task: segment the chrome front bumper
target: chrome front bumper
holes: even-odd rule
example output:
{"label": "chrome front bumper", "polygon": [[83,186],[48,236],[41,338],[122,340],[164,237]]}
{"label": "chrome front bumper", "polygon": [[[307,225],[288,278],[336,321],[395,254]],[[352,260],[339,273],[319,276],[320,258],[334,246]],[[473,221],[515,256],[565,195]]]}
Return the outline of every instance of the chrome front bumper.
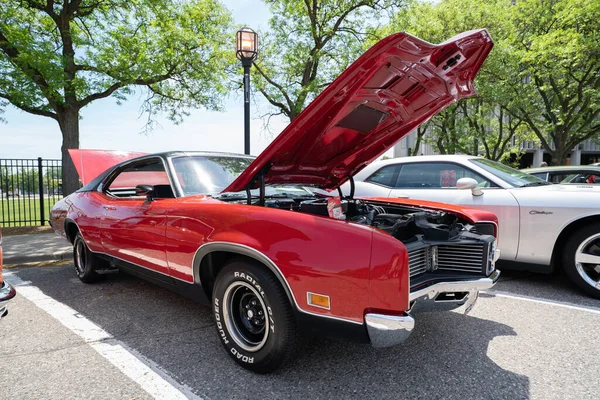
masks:
{"label": "chrome front bumper", "polygon": [[387,347],[402,343],[408,338],[414,328],[415,320],[410,314],[427,311],[441,311],[450,310],[465,305],[465,314],[470,311],[478,297],[479,291],[490,289],[499,279],[500,271],[496,270],[489,277],[473,280],[438,283],[414,292],[410,294],[411,309],[409,314],[402,316],[395,316],[370,313],[365,315],[365,321],[371,344],[375,347]]}
{"label": "chrome front bumper", "polygon": [[479,291],[490,289],[496,283],[500,275],[500,270],[495,270],[489,277],[474,280],[438,283],[411,293],[410,295],[411,307],[411,312],[442,311],[452,310],[466,304],[465,313],[470,311],[478,297]]}
{"label": "chrome front bumper", "polygon": [[0,286],[0,318],[2,318],[8,314],[7,303],[16,295],[16,291],[11,285],[4,281]]}

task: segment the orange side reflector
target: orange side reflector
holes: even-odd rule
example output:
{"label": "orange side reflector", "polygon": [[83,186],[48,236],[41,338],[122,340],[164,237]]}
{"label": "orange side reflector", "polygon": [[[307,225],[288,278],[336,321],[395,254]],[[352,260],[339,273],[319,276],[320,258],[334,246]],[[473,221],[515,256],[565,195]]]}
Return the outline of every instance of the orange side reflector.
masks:
{"label": "orange side reflector", "polygon": [[330,309],[330,300],[329,296],[307,292],[307,298],[308,304],[314,306],[327,309]]}

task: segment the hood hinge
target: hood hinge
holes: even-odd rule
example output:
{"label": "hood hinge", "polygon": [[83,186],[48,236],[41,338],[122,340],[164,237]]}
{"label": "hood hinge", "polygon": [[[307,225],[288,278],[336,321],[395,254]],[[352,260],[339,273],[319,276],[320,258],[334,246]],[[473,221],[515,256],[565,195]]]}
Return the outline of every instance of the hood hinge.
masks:
{"label": "hood hinge", "polygon": [[259,186],[259,205],[264,206],[265,200],[265,182],[264,180],[265,176],[273,165],[273,163],[269,162],[260,170],[255,178],[251,180],[249,184],[246,186],[247,202],[248,205],[251,205],[252,196],[250,187],[258,180]]}
{"label": "hood hinge", "polygon": [[355,192],[355,184],[354,179],[352,175],[351,174],[349,178],[350,186],[350,193],[348,196],[344,197],[340,186],[337,188],[340,199],[341,200],[345,198],[345,199],[349,200],[353,200]]}

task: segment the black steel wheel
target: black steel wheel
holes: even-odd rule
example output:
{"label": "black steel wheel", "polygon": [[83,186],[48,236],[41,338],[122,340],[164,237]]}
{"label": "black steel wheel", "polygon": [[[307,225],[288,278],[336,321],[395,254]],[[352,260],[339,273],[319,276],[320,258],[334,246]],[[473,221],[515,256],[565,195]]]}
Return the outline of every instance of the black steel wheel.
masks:
{"label": "black steel wheel", "polygon": [[256,289],[246,282],[235,281],[231,283],[224,293],[224,321],[234,340],[239,346],[245,350],[252,352],[260,350],[264,345],[268,337],[269,323],[269,318],[267,318],[267,309],[264,302]]}
{"label": "black steel wheel", "polygon": [[280,367],[292,354],[296,339],[296,330],[292,307],[285,292],[277,278],[265,267],[260,264],[244,260],[234,260],[226,265],[218,274],[213,291],[212,299],[215,323],[222,344],[230,356],[239,364],[245,368],[258,373],[268,373]]}
{"label": "black steel wheel", "polygon": [[90,251],[82,237],[81,233],[78,232],[75,238],[74,243],[73,257],[76,274],[81,281],[85,283],[92,283],[100,280],[100,276],[95,270],[98,263],[97,257]]}

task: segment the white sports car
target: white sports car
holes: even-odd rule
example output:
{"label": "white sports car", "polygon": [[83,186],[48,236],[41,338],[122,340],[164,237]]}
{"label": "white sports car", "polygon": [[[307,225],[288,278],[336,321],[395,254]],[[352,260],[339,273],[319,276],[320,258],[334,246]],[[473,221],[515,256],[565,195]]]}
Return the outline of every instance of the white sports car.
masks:
{"label": "white sports car", "polygon": [[[555,266],[562,265],[570,279],[582,290],[593,297],[600,298],[600,186],[588,185],[555,185],[497,162],[478,157],[462,155],[439,155],[399,158],[375,162],[366,167],[354,177],[355,195],[361,196],[422,199],[469,206],[494,212],[499,220],[498,246],[501,250],[501,258],[505,267],[523,269],[540,272],[551,272]],[[347,182],[342,188],[345,194],[350,193],[351,183]]]}

